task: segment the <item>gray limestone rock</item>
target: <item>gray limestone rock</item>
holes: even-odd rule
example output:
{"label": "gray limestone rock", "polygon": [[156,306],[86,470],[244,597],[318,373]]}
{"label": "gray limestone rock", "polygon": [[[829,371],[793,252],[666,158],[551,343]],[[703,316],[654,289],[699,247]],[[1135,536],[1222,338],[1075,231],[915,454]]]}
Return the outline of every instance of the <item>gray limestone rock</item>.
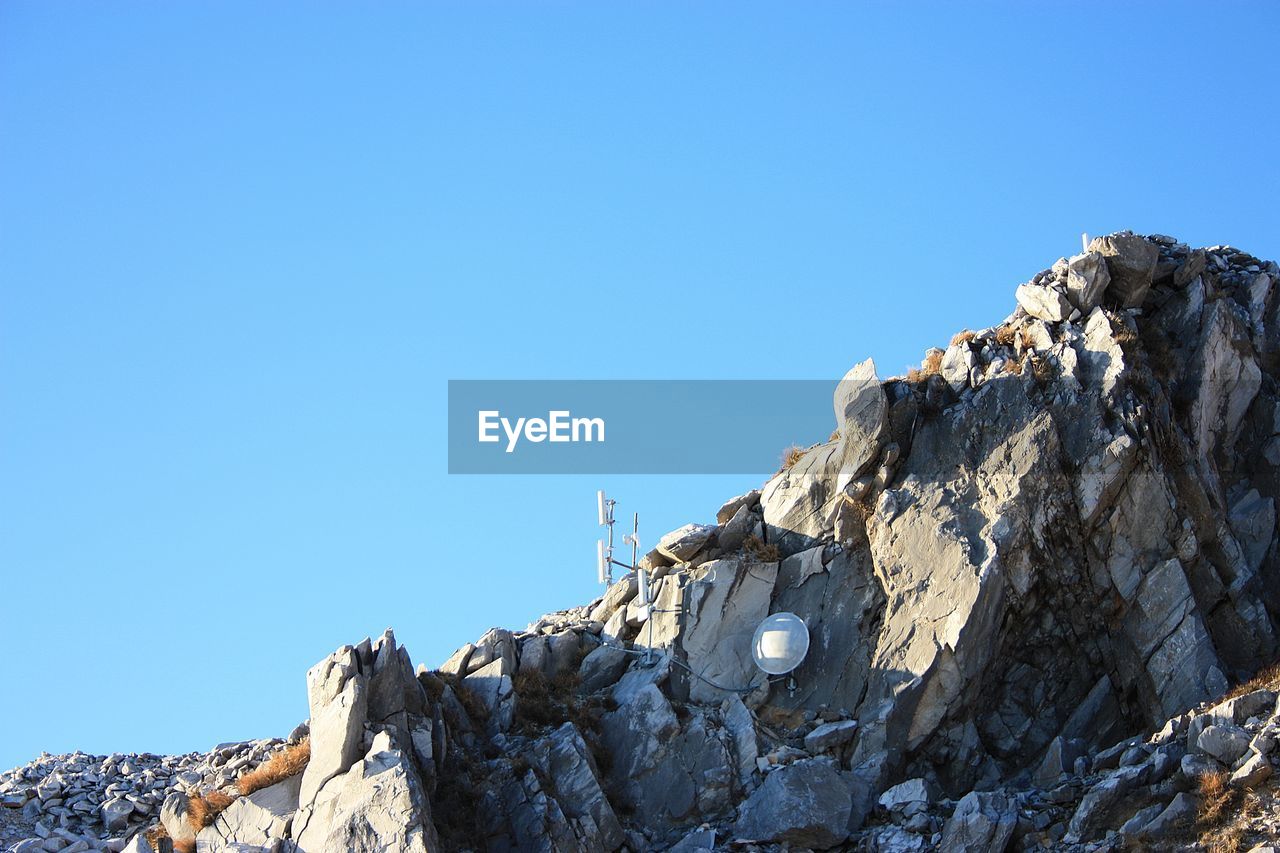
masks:
{"label": "gray limestone rock", "polygon": [[1124,232],[1093,239],[1087,251],[1099,253],[1105,258],[1110,277],[1108,296],[1126,308],[1141,307],[1150,288],[1159,254],[1157,245],[1139,236]]}
{"label": "gray limestone rock", "polygon": [[847,785],[830,765],[820,761],[805,761],[795,763],[768,774],[763,784],[742,805],[732,831],[735,838],[757,842],[779,843],[823,849],[835,846],[847,838],[852,796]]}
{"label": "gray limestone rock", "polygon": [[1018,815],[1016,804],[1012,799],[1000,792],[971,792],[962,798],[944,827],[940,844],[941,849],[969,853],[1003,853],[1008,847],[1017,827]]}

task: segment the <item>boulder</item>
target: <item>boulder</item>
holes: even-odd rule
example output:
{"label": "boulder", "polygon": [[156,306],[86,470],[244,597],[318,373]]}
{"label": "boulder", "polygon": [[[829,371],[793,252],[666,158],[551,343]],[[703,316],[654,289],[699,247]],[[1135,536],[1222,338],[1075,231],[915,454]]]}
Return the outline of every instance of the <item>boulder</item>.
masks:
{"label": "boulder", "polygon": [[606,622],[616,610],[625,605],[635,597],[638,589],[637,575],[633,572],[629,572],[609,587],[601,601],[590,612],[589,619],[593,621]]}
{"label": "boulder", "polygon": [[408,853],[424,853],[438,849],[438,843],[427,800],[416,771],[405,755],[395,748],[389,733],[381,732],[375,736],[368,752],[345,773],[328,780],[312,802],[299,810],[291,827],[292,850],[298,853],[324,853],[341,850],[351,853],[381,853],[392,850]]}
{"label": "boulder", "polygon": [[1197,740],[1197,747],[1199,751],[1214,758],[1230,768],[1247,752],[1251,738],[1244,729],[1228,724],[1209,725],[1202,731]]}
{"label": "boulder", "polygon": [[1243,787],[1252,788],[1261,784],[1272,776],[1273,770],[1269,759],[1265,755],[1253,754],[1246,759],[1233,773],[1230,779],[1231,784]]}
{"label": "boulder", "polygon": [[753,507],[759,505],[761,494],[760,489],[754,489],[742,495],[737,496],[725,502],[717,512],[716,519],[717,523],[723,525],[728,522],[743,509],[749,510]]}
{"label": "boulder", "polygon": [[961,799],[944,826],[939,849],[969,853],[1003,853],[1009,845],[1018,823],[1018,814],[1015,801],[1000,792],[970,792]]}
{"label": "boulder", "polygon": [[614,692],[620,707],[604,715],[601,725],[602,744],[611,756],[609,779],[612,803],[633,813],[633,821],[650,831],[663,832],[698,820],[721,817],[731,808],[731,796],[737,775],[730,736],[700,712],[692,713],[684,724],[677,717],[669,701],[652,681],[635,681],[636,686]]}
{"label": "boulder", "polygon": [[824,752],[835,750],[851,741],[855,734],[858,725],[856,720],[840,720],[820,725],[804,736],[804,743],[806,750],[815,755]]}
{"label": "boulder", "polygon": [[105,829],[110,832],[117,832],[126,828],[130,817],[134,813],[135,807],[129,800],[123,797],[117,796],[104,802],[99,809],[100,818]]}
{"label": "boulder", "polygon": [[621,647],[607,642],[592,650],[583,660],[580,667],[580,693],[589,694],[604,689],[612,685],[620,678],[630,659],[630,655]]}
{"label": "boulder", "polygon": [[1139,838],[1154,839],[1163,838],[1187,826],[1193,822],[1199,810],[1199,799],[1191,794],[1183,792],[1177,794],[1161,812],[1138,831]]}
{"label": "boulder", "polygon": [[1088,252],[1069,258],[1067,265],[1066,296],[1076,308],[1086,315],[1099,305],[1110,282],[1110,275],[1104,256],[1098,252]]}
{"label": "boulder", "polygon": [[688,561],[698,554],[707,544],[716,531],[716,527],[712,525],[689,524],[663,535],[657,545],[657,550],[664,556],[676,563]]}
{"label": "boulder", "polygon": [[917,777],[901,782],[882,793],[878,799],[878,805],[889,813],[909,818],[926,810],[933,797],[933,793],[925,779]]}
{"label": "boulder", "polygon": [[239,844],[267,847],[277,840],[286,838],[293,814],[298,808],[302,778],[299,774],[243,797],[239,797],[197,835],[197,845],[200,850],[217,851]]}
{"label": "boulder", "polygon": [[1125,308],[1141,307],[1150,288],[1159,254],[1158,245],[1127,231],[1093,239],[1087,251],[1100,253],[1105,259],[1110,278],[1110,282],[1107,292],[1108,296]]}
{"label": "boulder", "polygon": [[513,673],[504,657],[497,657],[488,664],[465,677],[463,683],[489,712],[490,727],[495,731],[503,732],[510,728],[514,715],[515,696],[512,678]]}
{"label": "boulder", "polygon": [[188,819],[188,806],[189,800],[188,795],[180,791],[174,791],[167,796],[162,805],[160,815],[160,821],[170,838],[179,843],[194,843],[196,834]]}
{"label": "boulder", "polygon": [[1075,308],[1064,292],[1052,286],[1042,284],[1024,283],[1018,287],[1015,294],[1018,303],[1030,316],[1049,322],[1062,322],[1070,317]]}
{"label": "boulder", "polygon": [[735,838],[750,842],[788,844],[794,847],[830,848],[844,841],[848,834],[848,823],[852,805],[849,787],[832,767],[823,761],[811,760],[791,764],[767,775],[763,784],[742,804],[733,831]]}

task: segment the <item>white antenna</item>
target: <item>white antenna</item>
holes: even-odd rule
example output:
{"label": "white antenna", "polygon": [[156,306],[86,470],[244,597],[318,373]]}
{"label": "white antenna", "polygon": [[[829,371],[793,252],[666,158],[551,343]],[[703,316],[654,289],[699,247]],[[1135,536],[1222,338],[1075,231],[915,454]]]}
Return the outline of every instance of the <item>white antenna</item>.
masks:
{"label": "white antenna", "polygon": [[1086,253],[1088,252],[1089,238],[1087,232],[1083,232],[1081,236],[1082,242],[1082,252]]}
{"label": "white antenna", "polygon": [[[624,544],[630,544],[632,548],[632,561],[630,565],[617,561],[613,558],[614,540],[613,535],[615,519],[614,514],[615,501],[606,497],[604,490],[597,490],[598,523],[608,528],[608,539],[597,541],[597,571],[599,583],[612,584],[612,567],[616,565],[634,571],[636,567],[639,546],[638,529],[638,513],[633,514],[633,531],[623,537]],[[642,577],[641,581],[647,591],[647,578]]]}

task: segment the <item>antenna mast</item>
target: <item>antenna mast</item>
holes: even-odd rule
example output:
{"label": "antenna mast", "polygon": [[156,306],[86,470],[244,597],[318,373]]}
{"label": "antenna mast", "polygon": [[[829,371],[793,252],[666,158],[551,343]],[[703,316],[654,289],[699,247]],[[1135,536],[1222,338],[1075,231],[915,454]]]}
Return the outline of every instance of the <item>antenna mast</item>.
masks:
{"label": "antenna mast", "polygon": [[[608,529],[607,540],[603,539],[597,541],[597,559],[598,581],[603,584],[613,584],[612,567],[617,566],[636,572],[639,546],[638,529],[638,513],[633,513],[633,531],[623,536],[623,543],[631,545],[632,553],[632,564],[627,564],[614,559],[614,510],[617,502],[608,498],[602,489],[597,492],[598,523]],[[642,592],[647,600],[647,574],[641,571],[640,576]]]}

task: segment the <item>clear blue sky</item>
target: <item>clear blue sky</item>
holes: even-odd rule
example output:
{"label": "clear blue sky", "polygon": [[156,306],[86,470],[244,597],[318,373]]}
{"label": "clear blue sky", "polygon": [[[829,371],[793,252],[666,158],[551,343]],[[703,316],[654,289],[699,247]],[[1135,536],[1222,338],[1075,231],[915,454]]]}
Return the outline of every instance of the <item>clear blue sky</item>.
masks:
{"label": "clear blue sky", "polygon": [[[284,734],[306,715],[304,671],[333,648],[393,625],[416,659],[433,665],[492,625],[514,626],[594,596],[594,488],[606,487],[655,534],[712,515],[722,499],[757,484],[753,477],[451,478],[444,473],[447,378],[826,378],[874,355],[884,375],[900,371],[961,327],[993,325],[1012,309],[1015,284],[1079,246],[1079,233],[1131,228],[1280,257],[1278,76],[1267,38],[1280,31],[1279,5],[1031,4],[620,4],[81,3],[8,0],[0,5],[0,584],[0,767],[49,751],[186,751],[233,739]],[[601,325],[626,341],[603,351]]]}

